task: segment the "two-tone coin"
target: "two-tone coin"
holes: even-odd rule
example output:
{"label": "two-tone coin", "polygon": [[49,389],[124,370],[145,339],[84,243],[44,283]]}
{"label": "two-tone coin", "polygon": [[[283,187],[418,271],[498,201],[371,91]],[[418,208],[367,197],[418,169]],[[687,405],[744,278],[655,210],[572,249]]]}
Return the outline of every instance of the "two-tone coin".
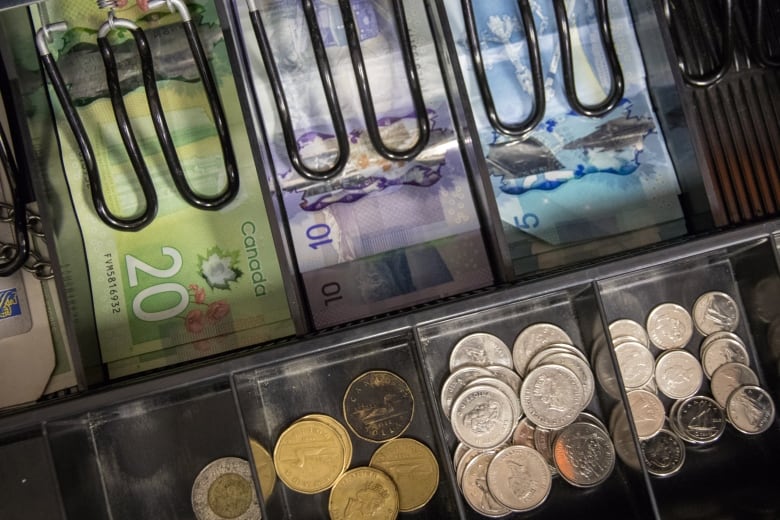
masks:
{"label": "two-tone coin", "polygon": [[328,511],[332,520],[347,520],[355,518],[374,518],[380,520],[392,520],[397,517],[399,510],[399,495],[395,485],[390,477],[379,469],[368,467],[358,467],[343,473],[334,484],[328,500]]}
{"label": "two-tone coin", "polygon": [[470,334],[462,338],[454,347],[450,355],[449,368],[451,372],[460,367],[466,365],[488,366],[495,365],[501,365],[511,369],[513,367],[512,354],[506,344],[499,338],[491,334],[482,332]]}
{"label": "two-tone coin", "polygon": [[343,399],[343,415],[347,425],[358,438],[372,442],[383,442],[401,436],[411,424],[414,413],[414,400],[411,390],[405,380],[392,372],[381,370],[373,370],[359,376],[348,386]]}
{"label": "two-tone coin", "polygon": [[398,492],[400,512],[408,512],[415,511],[425,506],[434,495],[439,484],[439,468],[435,457],[429,448],[420,442],[410,438],[397,438],[382,445],[375,451],[369,463],[370,467],[380,469],[390,477],[396,486]]}
{"label": "two-tone coin", "polygon": [[739,311],[735,300],[729,295],[720,291],[710,291],[699,296],[695,302],[693,308],[693,318],[696,329],[704,336],[720,331],[728,331],[733,332],[737,327],[739,320]]}
{"label": "two-tone coin", "polygon": [[641,450],[648,472],[652,475],[659,477],[665,477],[670,476],[680,471],[684,464],[685,460],[685,447],[681,439],[674,433],[665,429],[661,429],[655,436],[640,441]]}
{"label": "two-tone coin", "polygon": [[246,460],[234,457],[225,457],[213,461],[203,468],[195,479],[192,489],[191,498],[192,508],[197,520],[222,520],[226,518],[242,520],[257,520],[261,518],[261,512],[253,484],[250,466]]}
{"label": "two-tone coin", "polygon": [[684,347],[691,339],[694,329],[691,316],[685,308],[677,304],[671,303],[664,303],[655,307],[648,316],[646,324],[646,329],[651,342],[660,349],[664,350]]}

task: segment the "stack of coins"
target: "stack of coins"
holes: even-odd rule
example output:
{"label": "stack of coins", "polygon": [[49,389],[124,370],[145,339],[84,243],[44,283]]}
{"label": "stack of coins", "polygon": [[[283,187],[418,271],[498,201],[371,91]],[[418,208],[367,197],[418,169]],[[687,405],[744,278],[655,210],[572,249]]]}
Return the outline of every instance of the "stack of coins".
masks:
{"label": "stack of coins", "polygon": [[465,499],[474,510],[486,516],[496,517],[536,508],[545,501],[551,489],[553,475],[560,475],[573,486],[593,487],[607,479],[614,468],[615,452],[605,426],[594,416],[584,411],[593,398],[595,385],[589,362],[564,330],[550,323],[537,323],[526,328],[516,337],[512,351],[499,337],[483,332],[473,333],[459,340],[452,350],[449,361],[450,373],[442,386],[441,407],[460,443],[456,448],[453,458],[458,484]]}
{"label": "stack of coins", "polygon": [[[647,318],[646,329],[634,321],[623,319],[610,323],[609,331],[645,462],[651,474],[658,476],[670,476],[681,469],[685,459],[685,444],[706,445],[720,438],[728,422],[737,430],[746,434],[758,434],[767,430],[774,420],[775,412],[774,404],[768,393],[758,385],[758,378],[750,368],[749,352],[742,339],[734,333],[739,322],[739,311],[735,300],[725,292],[711,291],[701,295],[695,302],[691,313],[676,303],[663,303],[652,309]],[[609,422],[614,440],[615,430],[627,431],[624,408],[618,403]],[[600,384],[614,397],[616,393],[616,382],[608,370],[596,369]],[[696,329],[703,337],[697,357],[686,349]],[[594,352],[608,360],[603,341],[594,346]],[[618,447],[618,453],[627,463],[634,462],[629,450],[623,451]],[[711,396],[700,393],[706,377],[709,381]],[[670,404],[668,416],[661,396],[665,396]]]}
{"label": "stack of coins", "polygon": [[[332,519],[369,517],[393,519],[401,512],[415,511],[425,506],[434,495],[439,483],[439,470],[436,458],[428,447],[414,439],[399,437],[410,427],[414,412],[414,399],[406,381],[392,372],[375,370],[364,373],[351,382],[344,395],[342,403],[344,419],[349,431],[334,417],[323,414],[309,414],[292,423],[279,437],[273,453],[273,460],[279,479],[291,490],[306,494],[315,494],[330,490],[328,510]],[[350,432],[363,441],[380,444],[371,458],[369,465],[352,468],[353,445]]]}

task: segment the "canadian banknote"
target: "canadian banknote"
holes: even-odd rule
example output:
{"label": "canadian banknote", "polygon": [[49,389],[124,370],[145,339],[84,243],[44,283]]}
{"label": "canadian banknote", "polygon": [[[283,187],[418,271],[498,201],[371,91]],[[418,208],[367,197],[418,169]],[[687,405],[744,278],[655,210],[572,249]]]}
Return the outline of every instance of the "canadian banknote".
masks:
{"label": "canadian banknote", "polygon": [[[634,231],[677,221],[672,232],[668,226],[658,236],[685,232],[678,196],[679,190],[673,166],[647,92],[644,66],[625,1],[608,2],[613,37],[625,81],[625,94],[615,110],[598,119],[575,114],[564,97],[559,35],[551,1],[530,0],[539,37],[547,108],[541,123],[523,140],[507,138],[491,128],[478,89],[459,0],[444,0],[479,132],[482,149],[487,162],[502,221],[509,230],[508,239],[513,252],[550,250]],[[489,83],[500,115],[504,121],[521,121],[531,112],[533,93],[527,43],[515,0],[502,0],[491,2],[472,2]],[[574,72],[578,95],[584,103],[596,103],[605,97],[611,81],[596,23],[595,3],[590,0],[567,0],[574,58]]]}
{"label": "canadian banknote", "polygon": [[[119,232],[106,227],[94,211],[79,151],[58,100],[50,93],[62,163],[69,192],[61,193],[60,206],[73,205],[83,237],[96,332],[104,364],[178,347],[181,360],[215,353],[214,342],[218,339],[221,351],[295,333],[270,224],[246,132],[233,76],[214,3],[206,1],[188,3],[216,79],[237,160],[241,190],[231,203],[217,212],[194,209],[179,197],[166,166],[149,115],[131,33],[119,29],[110,34],[121,73],[124,100],[160,201],[156,220],[139,232]],[[91,141],[103,181],[106,201],[115,212],[125,215],[138,211],[144,203],[122,144],[105,86],[105,73],[95,41],[95,32],[108,16],[90,0],[68,2],[45,3],[48,21],[68,21],[69,31],[55,35],[49,46],[58,64]],[[196,192],[207,194],[219,193],[225,184],[223,157],[207,101],[176,12],[143,13],[132,3],[115,14],[135,21],[145,30],[153,50],[158,89],[173,138],[187,178]],[[34,106],[31,119],[45,118],[48,106]],[[68,278],[66,284],[76,289],[88,280]],[[40,23],[39,10],[31,9],[37,27]]]}
{"label": "canadian banknote", "polygon": [[[472,197],[469,176],[462,159],[423,2],[404,2],[427,114],[416,114],[411,103],[390,1],[351,1],[382,134],[390,147],[405,148],[418,139],[416,116],[427,116],[431,126],[430,142],[418,156],[408,161],[390,161],[377,154],[369,140],[337,1],[318,0],[314,3],[349,138],[349,160],[343,172],[328,181],[309,181],[292,168],[246,5],[239,3],[245,41],[274,164],[276,181],[282,193],[289,231],[316,325],[325,326],[407,306],[489,284],[492,279],[483,242],[479,237],[480,224]],[[310,167],[322,168],[331,164],[337,152],[336,140],[316,66],[301,3],[296,0],[273,0],[258,3],[285,89],[301,155]]]}

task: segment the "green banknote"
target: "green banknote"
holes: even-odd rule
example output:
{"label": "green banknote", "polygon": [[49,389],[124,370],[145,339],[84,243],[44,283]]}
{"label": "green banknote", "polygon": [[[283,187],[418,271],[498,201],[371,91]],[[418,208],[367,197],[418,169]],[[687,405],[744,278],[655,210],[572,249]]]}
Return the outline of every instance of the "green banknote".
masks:
{"label": "green banknote", "polygon": [[[188,359],[295,333],[269,220],[252,155],[216,10],[212,2],[193,2],[188,4],[216,79],[229,129],[240,178],[240,191],[234,200],[217,212],[194,209],[180,197],[167,168],[149,114],[132,34],[119,28],[110,34],[129,117],[159,198],[159,210],[153,222],[138,232],[115,231],[102,223],[94,209],[81,154],[55,94],[50,95],[69,193],[62,193],[63,204],[72,203],[82,232],[88,270],[94,316],[103,363],[112,363],[158,352],[166,353],[157,359],[176,361],[181,355],[170,356],[171,348],[189,352]],[[45,3],[48,21],[67,21],[69,30],[55,35],[49,44],[94,149],[106,199],[113,213],[129,215],[140,212],[146,204],[121,141],[106,85],[102,59],[96,43],[96,31],[108,16],[91,0]],[[143,13],[131,2],[115,16],[135,21],[145,32],[153,52],[158,88],[170,131],[189,183],[197,193],[211,195],[221,192],[226,182],[222,151],[204,90],[185,37],[178,12]],[[36,26],[40,26],[39,10],[33,9]],[[207,344],[214,348],[196,348]]]}

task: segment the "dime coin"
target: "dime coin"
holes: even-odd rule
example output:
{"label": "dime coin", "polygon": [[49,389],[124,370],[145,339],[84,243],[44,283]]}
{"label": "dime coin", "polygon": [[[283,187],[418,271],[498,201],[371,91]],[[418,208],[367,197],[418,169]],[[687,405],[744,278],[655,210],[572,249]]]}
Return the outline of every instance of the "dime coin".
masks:
{"label": "dime coin", "polygon": [[706,349],[708,345],[714,341],[718,340],[727,339],[731,339],[743,345],[744,347],[744,342],[741,337],[736,334],[732,332],[726,331],[719,331],[711,334],[705,337],[702,341],[700,347],[700,355]]}
{"label": "dime coin", "polygon": [[694,396],[682,401],[675,411],[672,422],[677,426],[677,431],[681,433],[681,438],[697,444],[705,444],[713,442],[721,436],[725,428],[725,419],[722,410],[713,399],[705,396]]}
{"label": "dime coin", "polygon": [[720,406],[725,408],[730,394],[739,387],[748,385],[757,386],[759,382],[755,373],[746,365],[734,362],[722,365],[713,373],[710,385],[713,396]]}
{"label": "dime coin", "polygon": [[665,303],[657,306],[650,313],[647,319],[646,329],[649,337],[654,345],[663,350],[675,348],[682,348],[688,343],[693,333],[693,326],[691,316],[684,308],[679,305],[671,303]]}
{"label": "dime coin", "polygon": [[744,386],[734,391],[728,398],[726,409],[729,421],[740,432],[748,434],[759,434],[764,432],[773,424],[775,417],[775,405],[770,395],[763,389],[757,386]]}
{"label": "dime coin", "polygon": [[309,420],[302,420],[292,424],[280,436],[273,453],[274,463],[279,479],[292,490],[307,494],[315,494],[330,488],[342,472],[344,465],[344,448],[338,433],[331,427],[321,421]]}
{"label": "dime coin", "polygon": [[660,355],[656,361],[655,378],[658,389],[665,395],[673,399],[683,399],[695,395],[701,386],[703,379],[702,368],[697,358],[685,350],[669,350]]}
{"label": "dime coin", "polygon": [[572,340],[564,330],[557,326],[550,323],[537,323],[527,327],[521,331],[515,340],[512,351],[512,355],[514,362],[515,370],[523,377],[527,371],[528,363],[533,356],[544,348],[553,344],[572,344]]}
{"label": "dime coin", "polygon": [[618,403],[614,407],[610,416],[610,429],[615,450],[617,455],[626,465],[635,470],[639,471],[641,467],[639,457],[635,448],[633,435],[628,422],[628,416],[622,404]]}
{"label": "dime coin", "polygon": [[511,441],[513,445],[520,445],[535,449],[534,435],[536,428],[528,419],[526,416],[520,420],[513,433]]}
{"label": "dime coin", "polygon": [[493,496],[502,504],[513,511],[526,511],[536,508],[544,502],[549,494],[552,484],[552,477],[547,463],[537,451],[524,446],[512,446],[504,449],[494,456],[489,465],[487,472],[487,485]]}
{"label": "dime coin", "polygon": [[654,394],[643,390],[635,390],[627,393],[628,402],[630,407],[638,437],[642,439],[651,437],[658,433],[663,426],[665,418],[665,411],[662,403],[658,397]]}
{"label": "dime coin", "polygon": [[610,335],[614,345],[616,346],[619,338],[629,337],[632,341],[636,341],[649,348],[650,342],[647,333],[642,325],[630,319],[620,319],[610,323],[609,328]]}
{"label": "dime coin", "polygon": [[367,372],[358,377],[349,385],[343,400],[343,414],[347,425],[359,438],[372,442],[383,442],[397,437],[403,434],[411,423],[414,411],[414,401],[412,393],[406,382],[400,376],[388,371],[377,370]]}
{"label": "dime coin", "polygon": [[451,372],[463,365],[475,365],[479,366],[500,365],[504,366],[508,368],[513,368],[512,360],[512,356],[506,344],[499,338],[491,334],[479,332],[468,335],[458,341],[451,352],[449,366]]}
{"label": "dime coin", "polygon": [[509,397],[505,393],[490,385],[480,385],[466,388],[455,400],[451,415],[453,431],[460,441],[472,447],[480,449],[487,449],[494,448],[507,441],[511,435],[519,418],[514,415]]}
{"label": "dime coin", "polygon": [[487,473],[489,465],[496,454],[495,452],[483,452],[470,461],[464,470],[461,487],[462,492],[464,497],[468,503],[474,510],[483,515],[493,518],[508,515],[512,511],[496,500],[488,486],[487,477]]}
{"label": "dime coin", "polygon": [[491,376],[492,372],[486,368],[477,366],[465,366],[458,369],[449,376],[444,382],[440,399],[443,412],[449,418],[453,401],[470,382],[479,377]]}
{"label": "dime coin", "polygon": [[743,343],[729,338],[709,342],[701,353],[701,363],[705,373],[709,379],[715,371],[721,366],[727,363],[736,362],[746,365],[750,364],[747,350]]}
{"label": "dime coin", "polygon": [[531,358],[527,366],[526,372],[529,372],[544,362],[546,358],[552,355],[562,353],[566,353],[574,355],[582,359],[586,364],[590,364],[586,356],[577,348],[572,345],[562,344],[554,344],[545,347]]}
{"label": "dime coin", "polygon": [[535,425],[553,429],[560,428],[573,422],[586,405],[583,385],[574,372],[565,367],[554,365],[545,365],[538,367],[529,373],[523,383],[520,396],[523,410],[529,418]]}
{"label": "dime coin", "polygon": [[380,470],[368,467],[357,467],[342,474],[333,486],[328,501],[328,511],[332,520],[346,520],[356,518],[374,518],[380,520],[391,520],[397,517],[399,510],[399,496],[395,485],[389,476]]}
{"label": "dime coin", "polygon": [[585,407],[592,399],[595,392],[595,381],[589,363],[580,357],[567,353],[556,353],[544,358],[540,365],[558,365],[568,368],[574,372],[581,382],[583,386]]}
{"label": "dime coin", "polygon": [[522,384],[522,379],[514,370],[501,366],[488,366],[486,370],[490,371],[495,378],[510,386],[514,395],[518,395]]}
{"label": "dime coin", "polygon": [[493,377],[487,377],[483,378],[479,378],[470,383],[467,387],[468,388],[473,386],[486,385],[492,386],[499,390],[506,395],[512,408],[512,414],[519,419],[522,415],[522,409],[518,394],[514,392],[512,388],[507,384]]}
{"label": "dime coin", "polygon": [[685,459],[685,446],[678,436],[666,429],[662,429],[654,437],[640,441],[643,457],[646,463],[648,472],[652,475],[660,477],[664,477],[672,475],[678,472],[683,466]]}
{"label": "dime coin", "polygon": [[191,499],[193,511],[198,520],[222,520],[227,518],[241,520],[256,520],[261,518],[261,511],[254,490],[250,466],[246,460],[233,457],[225,457],[213,461],[203,468],[195,480],[193,485]]}
{"label": "dime coin", "polygon": [[606,431],[588,422],[575,422],[560,431],[553,444],[553,453],[555,465],[560,475],[569,483],[578,487],[593,487],[605,481],[611,475],[615,462],[615,454],[614,447]]}
{"label": "dime coin", "polygon": [[734,331],[738,325],[739,317],[739,313],[737,305],[733,298],[724,292],[717,291],[713,291],[702,294],[695,302],[693,308],[693,318],[696,329],[703,335],[708,335],[720,331]]}
{"label": "dime coin", "polygon": [[620,345],[615,348],[615,354],[617,358],[625,388],[637,388],[642,386],[650,380],[653,376],[655,361],[651,352],[641,344],[636,342],[627,342]]}
{"label": "dime coin", "polygon": [[435,456],[427,446],[411,438],[397,438],[382,445],[376,450],[371,458],[369,466],[383,471],[392,479],[398,491],[399,501],[399,511],[404,512],[416,511],[426,505],[433,496],[439,484],[439,468]]}
{"label": "dime coin", "polygon": [[351,464],[353,452],[353,446],[349,434],[339,421],[330,416],[323,414],[309,414],[298,420],[314,420],[322,422],[331,427],[338,435],[342,443],[344,450],[344,458],[343,471],[347,470]]}
{"label": "dime coin", "polygon": [[274,467],[273,460],[270,454],[257,440],[249,439],[252,456],[260,483],[263,499],[267,501],[269,497],[272,493],[276,482],[276,471]]}

